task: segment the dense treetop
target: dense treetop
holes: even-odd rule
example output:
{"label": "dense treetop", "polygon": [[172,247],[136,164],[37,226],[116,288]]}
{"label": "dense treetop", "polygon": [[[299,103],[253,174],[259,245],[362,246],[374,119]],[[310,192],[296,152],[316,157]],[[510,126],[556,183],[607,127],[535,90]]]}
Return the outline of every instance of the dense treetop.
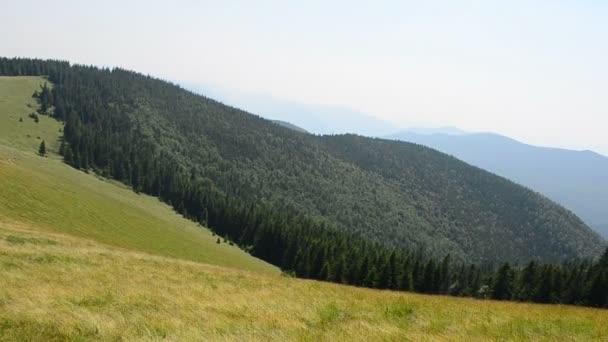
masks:
{"label": "dense treetop", "polygon": [[[122,69],[102,69],[53,61],[0,59],[0,75],[48,75],[53,90],[42,90],[40,96],[42,108],[53,107],[51,115],[66,123],[62,153],[67,162],[79,168],[92,170],[132,185],[134,189],[158,196],[189,217],[211,224],[210,212],[230,210],[234,212],[262,211],[267,214],[252,214],[302,217],[329,230],[342,231],[380,246],[408,250],[439,257],[450,253],[453,259],[480,263],[537,260],[551,262],[598,255],[604,242],[572,213],[532,191],[434,150],[417,145],[350,135],[318,136],[297,132],[256,116],[193,93],[167,82]],[[241,233],[243,223],[233,222]]]}

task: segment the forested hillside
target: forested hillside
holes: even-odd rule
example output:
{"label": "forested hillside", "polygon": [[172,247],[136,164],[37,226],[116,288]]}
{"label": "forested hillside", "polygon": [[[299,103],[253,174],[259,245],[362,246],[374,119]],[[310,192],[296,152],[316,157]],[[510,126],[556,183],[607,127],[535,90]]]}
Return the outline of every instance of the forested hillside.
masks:
{"label": "forested hillside", "polygon": [[[56,153],[60,147],[61,123],[45,115],[33,115],[38,108],[37,100],[31,94],[48,81],[40,77],[0,77],[0,230],[6,226],[30,230],[32,234],[48,233],[69,235],[127,250],[263,273],[278,274],[279,269],[260,260],[227,243],[217,243],[217,236],[195,223],[182,217],[156,198],[142,194],[137,194],[127,187],[114,181],[102,178],[92,173],[81,172],[65,164]],[[9,263],[0,261],[0,279],[4,276]],[[45,154],[40,153],[39,147],[43,143],[46,148]],[[0,248],[0,255],[7,251]]]}
{"label": "forested hillside", "polygon": [[556,252],[552,257],[556,260],[560,258],[558,253],[571,254],[563,249],[563,244],[570,245],[573,251],[581,247],[571,243],[578,240],[579,229],[584,225],[574,214],[556,205],[545,198],[508,180],[471,166],[453,158],[422,146],[380,139],[371,139],[355,136],[323,137],[333,155],[352,163],[361,169],[380,175],[386,180],[398,185],[402,192],[397,203],[407,203],[418,219],[414,225],[408,217],[409,231],[415,231],[417,227],[426,227],[428,231],[439,230],[452,243],[466,251],[473,251],[481,256],[492,256],[489,260],[512,260],[514,255],[521,256],[520,261],[532,257],[544,257],[548,251]]}
{"label": "forested hillside", "polygon": [[[258,117],[184,90],[172,84],[125,70],[70,65],[66,62],[1,59],[0,70],[1,75],[47,75],[55,87],[42,89],[38,95],[43,111],[66,123],[60,152],[68,163],[80,169],[90,169],[133,186],[135,190],[158,196],[189,217],[202,222],[245,245],[255,245],[262,228],[275,237],[275,246],[287,246],[301,225],[302,230],[342,231],[380,245],[440,256],[450,253],[455,260],[481,262],[536,259],[550,261],[598,255],[604,242],[573,214],[531,191],[433,150],[412,144],[371,139],[348,135],[319,137],[293,131]],[[268,253],[259,245],[257,253]]]}
{"label": "forested hillside", "polygon": [[608,238],[608,211],[606,205],[608,201],[608,157],[589,151],[580,151],[534,146],[523,143],[501,135],[491,133],[447,134],[435,133],[431,134],[406,131],[387,136],[387,138],[421,144],[454,156],[466,162],[507,178],[541,193],[572,210],[586,223]]}

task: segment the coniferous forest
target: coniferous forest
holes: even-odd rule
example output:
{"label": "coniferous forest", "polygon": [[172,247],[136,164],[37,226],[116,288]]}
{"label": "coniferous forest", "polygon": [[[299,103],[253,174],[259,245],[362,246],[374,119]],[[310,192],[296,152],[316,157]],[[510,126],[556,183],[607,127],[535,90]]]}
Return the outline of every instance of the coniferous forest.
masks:
{"label": "coniferous forest", "polygon": [[253,255],[282,268],[287,273],[300,277],[374,288],[533,302],[608,306],[608,249],[602,253],[606,243],[568,210],[523,187],[423,146],[350,135],[316,136],[287,129],[250,114],[184,90],[176,85],[129,71],[72,65],[66,62],[23,59],[0,59],[0,75],[13,76],[26,75],[47,76],[50,84],[33,94],[40,102],[40,115],[49,115],[65,123],[60,152],[66,162],[76,168],[121,181],[137,191],[153,195],[174,207],[177,212],[212,229],[216,234],[239,245]]}

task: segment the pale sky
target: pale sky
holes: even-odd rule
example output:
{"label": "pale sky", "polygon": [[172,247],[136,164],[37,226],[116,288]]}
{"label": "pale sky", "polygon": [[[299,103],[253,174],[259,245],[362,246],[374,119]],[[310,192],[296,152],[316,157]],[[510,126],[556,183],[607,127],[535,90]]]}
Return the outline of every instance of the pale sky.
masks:
{"label": "pale sky", "polygon": [[61,1],[0,0],[0,55],[63,59],[74,62],[107,66],[120,66],[167,79],[212,85],[241,92],[266,95],[295,102],[346,107],[364,112],[400,126],[454,126],[471,131],[493,131],[533,144],[608,152],[608,1],[516,1],[262,1]]}

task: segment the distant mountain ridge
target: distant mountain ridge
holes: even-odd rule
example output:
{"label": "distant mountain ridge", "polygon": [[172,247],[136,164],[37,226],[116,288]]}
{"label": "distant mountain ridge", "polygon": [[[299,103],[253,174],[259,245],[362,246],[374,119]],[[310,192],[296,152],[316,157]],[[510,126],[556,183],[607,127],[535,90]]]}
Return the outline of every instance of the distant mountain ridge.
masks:
{"label": "distant mountain ridge", "polygon": [[359,134],[372,137],[381,137],[399,131],[399,127],[374,117],[366,113],[345,107],[314,104],[308,104],[277,98],[272,96],[242,93],[236,91],[224,89],[220,87],[180,82],[184,87],[196,93],[203,94],[219,101],[263,117],[272,121],[276,120],[289,123],[314,134],[324,135],[337,134]]}
{"label": "distant mountain ridge", "polygon": [[279,125],[293,130],[298,132],[305,133],[309,133],[308,131],[300,127],[285,121],[279,120],[270,120],[274,123]]}
{"label": "distant mountain ridge", "polygon": [[409,131],[405,131],[387,136],[387,138],[425,145],[454,156],[464,161],[510,179],[541,193],[572,210],[591,226],[601,233],[604,237],[608,237],[608,157],[591,151],[577,151],[528,145],[501,135],[490,133],[480,133],[453,135],[441,133],[429,134],[421,134]]}
{"label": "distant mountain ridge", "polygon": [[[437,128],[421,127],[412,127],[407,129],[407,132],[417,134],[427,135],[434,134],[458,135],[464,135],[469,133],[456,127],[445,126]],[[397,132],[396,135],[401,132]]]}

